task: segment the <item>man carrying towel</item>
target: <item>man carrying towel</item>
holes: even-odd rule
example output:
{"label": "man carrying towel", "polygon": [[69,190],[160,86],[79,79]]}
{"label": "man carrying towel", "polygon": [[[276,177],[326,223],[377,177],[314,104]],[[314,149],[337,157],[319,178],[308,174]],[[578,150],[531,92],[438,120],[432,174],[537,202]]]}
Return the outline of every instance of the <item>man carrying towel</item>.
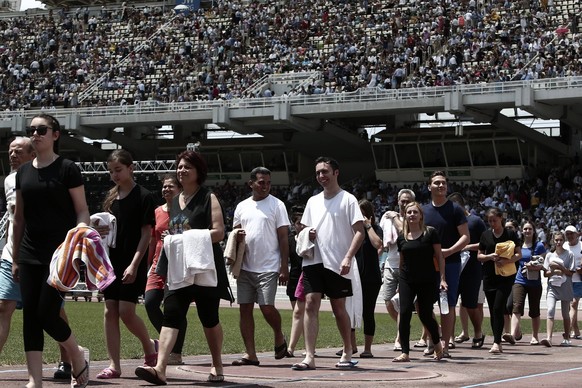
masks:
{"label": "man carrying towel", "polygon": [[281,328],[281,317],[275,306],[275,298],[278,284],[285,285],[289,276],[288,261],[289,256],[288,229],[290,224],[284,203],[270,194],[271,184],[271,171],[264,167],[256,167],[251,171],[249,185],[252,191],[252,196],[239,203],[235,209],[233,223],[235,229],[240,228],[239,237],[244,236],[247,247],[247,254],[243,260],[241,270],[237,280],[237,298],[240,308],[240,329],[245,347],[245,354],[239,359],[231,363],[236,366],[252,365],[256,366],[260,364],[256,354],[254,334],[255,330],[253,312],[255,303],[258,303],[263,316],[274,331],[275,359],[281,359],[287,356],[287,344]]}

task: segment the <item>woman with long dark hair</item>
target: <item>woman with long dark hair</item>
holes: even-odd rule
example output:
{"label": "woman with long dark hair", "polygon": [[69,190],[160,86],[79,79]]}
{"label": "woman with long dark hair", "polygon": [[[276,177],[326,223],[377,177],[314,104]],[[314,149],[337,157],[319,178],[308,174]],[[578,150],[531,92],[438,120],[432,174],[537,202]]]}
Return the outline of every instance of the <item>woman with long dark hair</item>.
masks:
{"label": "woman with long dark hair", "polygon": [[89,215],[81,172],[73,162],[58,155],[58,145],[61,134],[60,124],[54,117],[46,114],[41,114],[34,117],[26,130],[31,139],[36,155],[32,162],[25,163],[19,169],[16,176],[16,197],[13,228],[13,278],[20,283],[23,307],[23,333],[29,380],[26,386],[30,388],[42,386],[42,355],[44,344],[43,329],[67,351],[72,367],[72,387],[85,387],[89,380],[88,363],[67,322],[59,315],[63,301],[64,295],[47,283],[50,262],[54,251],[64,240],[69,230],[77,226],[86,226],[89,222]]}
{"label": "woman with long dark hair", "polygon": [[144,292],[147,276],[147,254],[152,228],[155,224],[154,211],[155,207],[152,193],[135,182],[133,175],[133,159],[128,151],[120,149],[112,152],[106,161],[111,178],[115,185],[108,193],[103,204],[104,211],[109,212],[115,216],[117,221],[116,246],[110,248],[110,259],[117,279],[104,291],[105,304],[104,317],[105,335],[110,365],[97,374],[97,379],[112,379],[121,377],[120,349],[121,343],[120,320],[124,323],[128,330],[140,341],[145,354],[145,365],[155,365],[157,358],[157,341],[151,339],[144,322],[136,313],[136,306],[140,295]]}
{"label": "woman with long dark hair", "polygon": [[[505,276],[501,274],[500,269],[510,264],[515,267],[515,263],[521,259],[521,245],[516,232],[511,231],[504,227],[502,210],[496,208],[490,208],[486,214],[490,228],[482,234],[479,246],[478,260],[483,263],[482,271],[483,273],[483,287],[487,300],[490,311],[490,318],[494,338],[494,342],[489,352],[494,354],[498,354],[502,352],[502,348],[501,344],[504,326],[504,316],[507,300],[511,292],[515,279],[515,268],[510,275]],[[500,244],[507,244],[510,240],[514,246],[512,254],[505,257],[496,252],[496,247]]]}

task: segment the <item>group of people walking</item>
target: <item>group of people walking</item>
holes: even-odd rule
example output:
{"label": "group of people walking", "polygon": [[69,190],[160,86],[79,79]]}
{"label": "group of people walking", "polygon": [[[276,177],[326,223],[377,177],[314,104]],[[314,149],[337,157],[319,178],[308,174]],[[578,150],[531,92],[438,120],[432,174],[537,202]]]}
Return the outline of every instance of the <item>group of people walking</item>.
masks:
{"label": "group of people walking", "polygon": [[[394,349],[401,352],[393,362],[410,362],[410,322],[415,309],[426,331],[419,343],[427,347],[424,353],[438,360],[450,357],[450,348],[470,339],[467,327],[455,338],[456,303],[461,296],[461,321],[471,320],[474,330],[472,346],[480,349],[485,341],[482,306],[486,297],[490,310],[493,341],[490,353],[503,353],[502,340],[512,344],[521,337],[520,320],[524,313],[524,300],[527,295],[533,331],[531,343],[551,346],[555,305],[561,301],[565,328],[563,345],[569,345],[570,332],[569,304],[581,296],[579,233],[571,226],[553,236],[554,249],[548,255],[543,245],[537,242],[534,225],[527,220],[518,231],[514,225],[504,224],[503,213],[494,207],[486,212],[489,229],[480,218],[467,212],[460,194],[449,195],[446,174],[436,170],[429,179],[430,203],[422,205],[415,201],[415,192],[403,188],[398,194],[398,211],[388,211],[377,221],[370,201],[357,199],[338,185],[340,166],[334,158],[322,157],[315,160],[315,174],[322,191],[291,211],[291,223],[285,204],[270,194],[272,173],[265,167],[253,168],[248,184],[252,195],[236,206],[227,247],[231,272],[236,278],[241,334],[245,349],[241,357],[231,363],[236,366],[260,366],[255,345],[255,303],[273,332],[274,359],[293,357],[300,335],[305,337],[305,357],[290,367],[296,371],[316,369],[315,351],[319,327],[319,312],[323,296],[328,297],[343,344],[336,367],[349,370],[358,364],[351,356],[357,352],[355,329],[363,325],[365,339],[360,358],[373,357],[372,346],[376,328],[374,310],[381,289],[389,315],[399,323]],[[25,349],[29,376],[28,388],[42,387],[43,330],[56,340],[63,350],[60,368],[73,387],[85,387],[89,381],[89,351],[78,344],[63,314],[63,293],[47,283],[52,255],[70,230],[91,225],[107,243],[113,278],[105,289],[104,323],[109,365],[95,375],[97,379],[120,379],[120,321],[142,343],[145,365],[134,370],[137,377],[157,385],[167,384],[167,365],[181,365],[189,305],[194,301],[212,359],[207,382],[224,382],[222,356],[223,333],[219,316],[220,300],[234,301],[220,244],[225,238],[225,216],[219,199],[205,184],[208,168],[200,154],[188,150],[177,155],[177,171],[162,178],[164,204],[156,208],[153,194],[134,181],[132,156],[125,150],[114,150],[106,161],[114,186],[108,193],[102,207],[110,223],[93,222],[87,207],[81,174],[74,163],[57,155],[61,127],[53,116],[42,114],[34,117],[27,131],[29,137],[17,138],[10,146],[12,173],[5,182],[10,222],[8,243],[3,252],[0,269],[0,351],[6,340],[13,310],[22,301]],[[290,338],[283,333],[280,313],[274,305],[278,285],[285,285],[294,309]],[[547,336],[539,342],[541,285],[540,273],[549,279]],[[144,322],[136,313],[137,300],[144,291],[147,314],[160,339],[151,339]],[[439,326],[432,307],[438,299],[441,309]],[[386,259],[380,269],[379,257],[385,253]]]}

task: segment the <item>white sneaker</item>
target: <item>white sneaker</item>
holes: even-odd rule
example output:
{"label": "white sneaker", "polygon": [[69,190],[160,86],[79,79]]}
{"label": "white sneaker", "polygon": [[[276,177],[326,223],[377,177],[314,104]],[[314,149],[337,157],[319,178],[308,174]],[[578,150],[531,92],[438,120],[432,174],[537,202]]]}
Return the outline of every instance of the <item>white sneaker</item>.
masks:
{"label": "white sneaker", "polygon": [[571,346],[571,341],[567,339],[565,339],[561,342],[561,346],[567,347]]}

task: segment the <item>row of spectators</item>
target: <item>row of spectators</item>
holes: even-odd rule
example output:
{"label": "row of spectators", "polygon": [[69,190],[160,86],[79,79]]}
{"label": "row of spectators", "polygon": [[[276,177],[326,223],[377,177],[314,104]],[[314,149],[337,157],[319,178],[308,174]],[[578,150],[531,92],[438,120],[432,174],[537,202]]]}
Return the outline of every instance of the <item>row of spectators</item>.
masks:
{"label": "row of spectators", "polygon": [[[363,0],[358,2],[342,0],[251,1],[235,0],[214,0],[212,9],[176,15],[174,10],[123,5],[117,8],[86,9],[50,11],[44,15],[0,19],[0,106],[3,111],[57,106],[100,105],[118,105],[151,99],[161,102],[173,102],[251,97],[244,90],[267,74],[319,70],[323,75],[321,82],[292,93],[338,93],[366,87],[401,88],[582,75],[580,37],[578,26],[579,5],[565,10],[552,1],[470,0]],[[89,98],[79,101],[79,94],[99,79],[99,87]],[[103,95],[103,90],[116,92]],[[270,88],[266,96],[274,95]]]}
{"label": "row of spectators", "polygon": [[[568,225],[573,225],[582,231],[582,176],[577,166],[572,165],[563,169],[553,169],[547,179],[537,178],[518,181],[507,178],[494,182],[479,181],[469,184],[450,181],[449,190],[461,193],[467,201],[467,210],[483,216],[488,208],[495,206],[503,210],[508,218],[520,222],[525,219],[532,219],[544,234],[538,233],[542,239],[553,231],[562,230]],[[376,212],[376,217],[381,217],[386,210],[397,210],[397,194],[400,189],[407,188],[415,192],[417,201],[424,203],[429,201],[430,196],[425,182],[404,186],[396,186],[384,181],[367,181],[358,179],[343,185],[344,189],[352,193],[359,199],[365,198],[373,202]],[[293,205],[304,205],[309,197],[319,192],[320,186],[314,181],[310,183],[295,183],[287,187],[281,186],[273,187],[271,193],[285,202],[290,210]],[[236,204],[250,195],[249,187],[242,185],[235,185],[228,182],[221,185],[217,185],[213,189],[224,205],[228,225],[232,225],[232,217]]]}

